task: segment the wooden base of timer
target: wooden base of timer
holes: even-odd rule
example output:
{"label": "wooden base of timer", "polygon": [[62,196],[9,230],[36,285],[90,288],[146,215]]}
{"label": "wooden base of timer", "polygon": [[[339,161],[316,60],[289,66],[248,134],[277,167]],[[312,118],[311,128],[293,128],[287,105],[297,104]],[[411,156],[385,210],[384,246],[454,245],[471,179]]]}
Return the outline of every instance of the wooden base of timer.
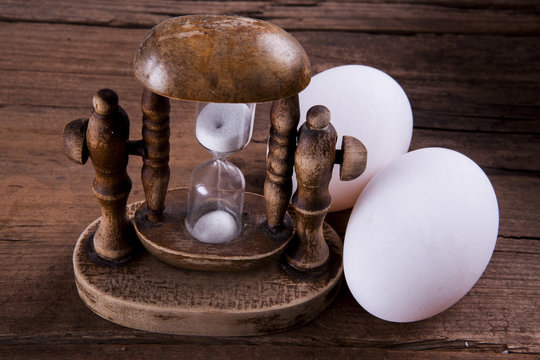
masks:
{"label": "wooden base of timer", "polygon": [[[331,254],[323,272],[303,274],[289,267],[284,259],[274,257],[264,266],[246,271],[206,271],[186,270],[167,265],[143,249],[128,262],[119,266],[104,266],[94,263],[88,253],[92,248],[93,237],[100,222],[100,218],[89,225],[79,237],[74,251],[73,262],[77,288],[80,296],[87,306],[98,315],[112,322],[132,328],[159,333],[212,336],[238,336],[266,334],[301,325],[311,320],[327,307],[337,294],[342,275],[342,245],[339,236],[328,224],[324,223],[323,232]],[[139,202],[127,206],[127,217],[133,221],[135,213],[145,202]]]}
{"label": "wooden base of timer", "polygon": [[149,252],[165,263],[184,269],[210,271],[246,271],[264,266],[281,255],[289,243],[294,233],[294,228],[290,216],[285,216],[281,232],[271,232],[267,230],[266,221],[265,201],[263,196],[248,192],[244,193],[244,204],[243,229],[238,237],[222,244],[211,244],[198,241],[189,234],[183,221],[187,215],[187,206],[188,188],[179,188],[168,191],[167,196],[167,206],[159,223],[153,223],[148,220],[148,209],[145,205],[138,209],[133,218],[133,222],[138,238]]}

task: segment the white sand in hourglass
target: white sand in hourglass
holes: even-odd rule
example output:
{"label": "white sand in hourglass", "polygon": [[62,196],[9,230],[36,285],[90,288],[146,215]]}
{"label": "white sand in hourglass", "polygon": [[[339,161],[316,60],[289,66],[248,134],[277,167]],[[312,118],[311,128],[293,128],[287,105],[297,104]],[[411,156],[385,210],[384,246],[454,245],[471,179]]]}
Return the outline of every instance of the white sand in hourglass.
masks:
{"label": "white sand in hourglass", "polygon": [[[214,156],[214,160],[199,166],[193,173],[190,182],[189,202],[190,206],[186,220],[186,227],[192,236],[202,242],[211,243],[222,243],[232,240],[240,233],[242,221],[243,195],[245,187],[245,180],[240,170],[225,159],[227,155],[234,153],[242,149],[250,141],[255,104],[208,103],[199,112],[196,124],[196,136],[200,144],[212,152]],[[219,199],[229,203],[228,212],[219,206],[199,217],[198,207],[207,201],[215,202]]]}
{"label": "white sand in hourglass", "polygon": [[222,210],[214,210],[200,217],[192,230],[192,235],[200,241],[208,243],[221,243],[229,241],[235,238],[238,234],[238,225],[236,220],[229,212]]}
{"label": "white sand in hourglass", "polygon": [[249,107],[245,104],[208,103],[200,112],[196,124],[196,136],[201,145],[210,150],[222,153],[229,153],[241,150],[249,141],[251,135],[251,131],[245,131],[251,127],[252,117],[252,113]]}

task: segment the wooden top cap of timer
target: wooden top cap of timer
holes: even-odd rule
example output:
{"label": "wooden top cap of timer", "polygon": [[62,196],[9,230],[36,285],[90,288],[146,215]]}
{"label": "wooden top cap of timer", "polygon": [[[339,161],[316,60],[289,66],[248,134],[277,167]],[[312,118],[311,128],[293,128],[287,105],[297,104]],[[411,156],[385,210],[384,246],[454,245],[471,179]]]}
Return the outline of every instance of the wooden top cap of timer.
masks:
{"label": "wooden top cap of timer", "polygon": [[201,15],[189,15],[169,19],[154,27],[138,46],[134,61],[134,74],[143,86],[154,93],[170,98],[194,101],[232,103],[261,102],[277,100],[297,94],[309,84],[311,78],[310,63],[306,52],[294,37],[275,25],[259,20],[233,16]]}

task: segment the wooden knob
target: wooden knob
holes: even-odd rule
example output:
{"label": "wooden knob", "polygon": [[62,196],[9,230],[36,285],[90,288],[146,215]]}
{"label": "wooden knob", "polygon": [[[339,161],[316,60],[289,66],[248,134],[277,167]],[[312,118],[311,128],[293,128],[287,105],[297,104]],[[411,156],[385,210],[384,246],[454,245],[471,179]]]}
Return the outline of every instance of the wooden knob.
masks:
{"label": "wooden knob", "polygon": [[101,89],[94,95],[93,100],[93,105],[95,113],[102,115],[109,115],[113,114],[117,112],[119,108],[119,100],[117,94],[113,90],[107,89]]}
{"label": "wooden knob", "polygon": [[86,132],[88,125],[88,119],[80,118],[67,123],[64,129],[62,139],[63,139],[62,150],[68,159],[80,165],[85,164],[88,159],[89,155],[88,149],[86,145]]}
{"label": "wooden knob", "polygon": [[324,106],[320,105],[316,105],[309,109],[306,115],[306,121],[310,128],[319,130],[324,129],[330,124],[330,120],[331,116],[329,109]]}
{"label": "wooden knob", "polygon": [[342,149],[336,153],[336,163],[340,164],[340,179],[343,181],[349,181],[355,179],[365,171],[367,163],[367,150],[363,143],[355,137],[349,136],[343,136]]}
{"label": "wooden knob", "polygon": [[311,108],[307,114],[307,121],[299,130],[298,142],[294,160],[298,185],[297,190],[293,196],[292,203],[296,216],[296,239],[287,255],[287,261],[294,268],[301,271],[316,271],[322,268],[328,260],[329,250],[324,237],[323,230],[324,219],[331,203],[331,199],[328,187],[331,177],[335,159],[337,136],[337,132],[330,123],[330,110],[320,105]]}

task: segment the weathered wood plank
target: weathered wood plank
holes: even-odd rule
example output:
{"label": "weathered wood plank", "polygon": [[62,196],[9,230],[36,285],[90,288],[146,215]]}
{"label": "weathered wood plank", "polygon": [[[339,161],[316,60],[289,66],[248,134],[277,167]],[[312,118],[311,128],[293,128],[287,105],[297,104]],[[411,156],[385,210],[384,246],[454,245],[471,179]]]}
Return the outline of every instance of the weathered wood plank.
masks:
{"label": "weathered wood plank", "polygon": [[[536,134],[515,134],[450,131],[415,129],[413,133],[413,141],[411,145],[411,150],[428,147],[444,147],[458,151],[468,156],[474,161],[484,168],[489,168],[509,170],[540,171],[540,135]],[[517,143],[521,144],[516,147]]]}
{"label": "weathered wood plank", "polygon": [[[177,337],[144,333],[117,326],[101,319],[86,309],[78,297],[71,278],[70,259],[71,247],[57,243],[48,245],[33,244],[33,248],[10,243],[2,247],[4,255],[9,255],[1,272],[2,308],[0,312],[0,344],[66,344],[99,342],[103,344],[136,344],[142,341],[166,344],[223,344],[270,345],[326,347],[365,347],[408,350],[413,349],[449,350],[454,349],[500,352],[507,350],[512,352],[535,353],[539,352],[538,314],[540,283],[537,275],[540,270],[540,242],[536,240],[519,240],[514,250],[515,239],[500,238],[494,256],[483,277],[468,295],[450,309],[435,317],[421,322],[405,324],[394,324],[377,319],[366,313],[354,300],[345,287],[336,302],[315,321],[299,329],[263,337],[218,339],[212,338]],[[522,251],[524,246],[528,249],[527,254]],[[16,311],[22,308],[26,311]]]}
{"label": "weathered wood plank", "polygon": [[[540,133],[540,61],[540,48],[534,38],[520,38],[457,36],[393,36],[345,33],[301,32],[294,34],[306,48],[316,72],[335,66],[346,64],[363,64],[379,68],[394,77],[404,88],[411,102],[417,127],[475,131],[533,133]],[[138,110],[140,87],[132,75],[131,64],[134,49],[147,31],[64,25],[20,24],[0,24],[0,33],[6,39],[4,44],[10,50],[0,55],[0,75],[6,82],[6,86],[0,89],[0,103],[7,105],[21,104],[43,106],[88,106],[88,100],[98,88],[111,87],[118,92],[122,103],[133,104],[131,114]]]}
{"label": "weathered wood plank", "polygon": [[361,64],[378,68],[392,76],[402,85],[412,105],[415,125],[419,127],[455,129],[475,131],[522,132],[540,132],[540,105],[538,101],[540,70],[540,49],[535,38],[480,37],[447,35],[439,36],[432,35],[402,36],[323,32],[319,33],[300,32],[294,34],[306,48],[316,73],[331,67],[346,64]]}
{"label": "weathered wood plank", "polygon": [[318,1],[314,0],[302,1],[161,1],[149,3],[142,1],[125,1],[105,2],[20,0],[0,4],[0,20],[65,23],[120,27],[139,27],[148,28],[171,16],[201,13],[243,15],[270,21],[288,30],[308,30],[355,31],[385,33],[462,33],[521,35],[537,35],[540,31],[540,25],[537,4],[522,1],[462,2],[441,1],[437,2],[418,2],[400,1],[386,2]]}
{"label": "weathered wood plank", "polygon": [[[539,3],[526,0],[463,1],[442,0],[336,1],[234,1],[80,2],[31,0],[0,2],[0,35],[3,39],[0,60],[0,189],[2,204],[0,217],[0,357],[13,358],[164,357],[281,358],[294,354],[299,358],[411,358],[415,359],[536,358],[540,352],[540,177],[540,92]],[[84,227],[99,215],[99,206],[91,190],[93,167],[71,164],[60,152],[60,132],[67,121],[90,114],[90,99],[99,88],[110,87],[118,91],[121,103],[132,117],[131,138],[140,138],[140,87],[132,76],[131,63],[134,49],[151,25],[171,16],[199,11],[241,14],[265,19],[291,30],[307,50],[316,72],[342,64],[361,63],[382,69],[401,83],[412,102],[416,125],[412,148],[441,145],[461,151],[485,168],[497,193],[500,211],[499,239],[491,263],[474,289],[451,309],[431,319],[411,324],[391,324],[368,315],[355,301],[345,286],[334,304],[315,321],[299,329],[263,337],[219,339],[158,335],[122,328],[97,317],[83,305],[75,290],[71,261],[73,243]],[[189,173],[208,154],[198,146],[193,133],[192,107],[175,101],[171,115],[171,186],[186,186]],[[261,192],[265,173],[264,160],[268,108],[261,105],[252,144],[233,159],[245,173],[249,191]],[[139,177],[141,161],[133,158],[128,168],[134,184],[130,202],[144,199]],[[348,214],[343,211],[332,218],[343,235]]]}
{"label": "weathered wood plank", "polygon": [[0,346],[0,355],[13,360],[20,359],[37,358],[45,360],[63,357],[75,360],[95,358],[116,360],[120,358],[139,359],[159,358],[168,359],[210,359],[214,358],[229,359],[283,359],[292,356],[296,359],[351,359],[355,358],[372,359],[404,358],[414,360],[432,359],[449,360],[458,358],[466,360],[487,359],[536,359],[535,355],[526,355],[509,353],[504,349],[497,353],[489,353],[490,344],[481,344],[475,352],[469,353],[459,353],[451,352],[466,341],[459,341],[454,343],[447,343],[445,350],[429,350],[433,342],[425,344],[419,344],[412,350],[396,350],[354,347],[350,348],[340,347],[329,347],[325,348],[294,346],[274,346],[270,345],[256,346],[230,345],[177,345],[171,344],[165,345],[149,344],[109,345],[105,344],[95,345],[82,344],[72,345],[22,345]]}

